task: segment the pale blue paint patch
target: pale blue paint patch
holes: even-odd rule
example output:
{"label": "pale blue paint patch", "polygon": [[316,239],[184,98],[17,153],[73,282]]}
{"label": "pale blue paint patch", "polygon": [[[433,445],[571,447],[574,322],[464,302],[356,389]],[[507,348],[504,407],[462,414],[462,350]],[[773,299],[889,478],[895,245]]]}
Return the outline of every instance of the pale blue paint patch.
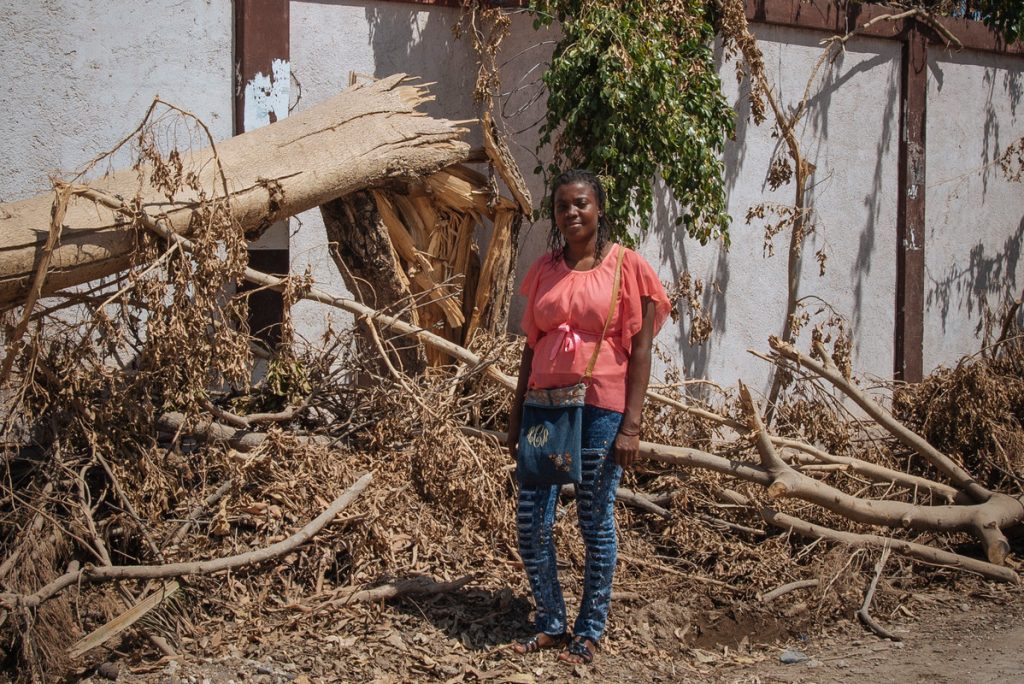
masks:
{"label": "pale blue paint patch", "polygon": [[272,64],[272,72],[269,76],[259,72],[246,84],[244,96],[244,110],[243,123],[245,131],[250,131],[286,117],[288,112],[290,89],[290,65],[287,60],[275,59]]}

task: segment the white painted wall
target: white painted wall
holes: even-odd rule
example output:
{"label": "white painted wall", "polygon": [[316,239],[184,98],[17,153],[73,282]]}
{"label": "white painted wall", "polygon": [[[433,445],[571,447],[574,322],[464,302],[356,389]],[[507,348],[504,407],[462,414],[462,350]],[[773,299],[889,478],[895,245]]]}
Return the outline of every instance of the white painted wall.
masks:
{"label": "white painted wall", "polygon": [[924,337],[925,373],[940,365],[953,366],[961,356],[977,352],[982,344],[981,326],[986,309],[996,310],[1010,298],[1019,298],[1024,287],[1024,183],[1008,181],[996,161],[1006,148],[1024,135],[1024,58],[1013,59],[982,53],[943,54],[932,51],[928,66],[926,201],[925,285],[926,311]]}
{"label": "white painted wall", "polygon": [[[0,17],[0,54],[8,115],[0,119],[1,200],[16,200],[47,189],[50,171],[73,169],[115,143],[137,123],[156,93],[202,116],[219,139],[231,134],[232,3],[222,0],[99,3],[86,0],[51,0],[39,3],[18,2]],[[1024,286],[1020,249],[1024,230],[1022,186],[1008,184],[991,162],[1024,131],[1020,110],[1024,59],[966,53],[949,57],[933,53],[929,65],[926,370],[974,351],[980,310]],[[800,294],[825,300],[853,324],[855,369],[885,377],[892,376],[898,135],[899,45],[893,42],[856,38],[836,64],[824,70],[812,90],[809,112],[798,131],[806,153],[816,167],[813,192],[818,228],[806,245]],[[742,219],[750,206],[763,201],[791,202],[792,187],[769,193],[764,178],[777,143],[769,128],[748,123],[749,106],[726,63],[722,68],[727,98],[740,110],[736,141],[725,150],[733,245],[727,253],[720,245],[703,246],[668,229],[678,209],[663,191],[641,250],[670,284],[685,270],[705,280],[704,308],[712,314],[715,330],[708,344],[690,348],[687,325],[668,323],[657,341],[692,376],[730,385],[741,377],[762,390],[769,374],[766,366],[746,353],[746,348],[765,349],[767,336],[781,332],[788,234],[775,237],[776,257],[762,257],[762,226],[747,226]],[[471,97],[476,68],[470,45],[451,36],[458,9],[409,3],[332,0],[293,0],[291,7],[291,104],[303,110],[347,86],[350,71],[378,78],[399,71],[421,75],[437,99],[424,107],[428,113],[455,119],[474,118],[479,112]],[[543,97],[535,100],[538,78],[558,33],[532,30],[529,18],[519,14],[501,52],[503,86],[502,121],[537,204],[545,190],[534,175],[536,128],[528,128],[543,116]],[[821,53],[820,33],[755,25],[769,72],[787,108],[796,104]],[[330,256],[319,212],[308,212],[290,222],[293,272],[311,270],[323,288],[346,293]],[[315,344],[332,314],[340,326],[348,321],[319,307],[299,304],[294,311],[300,332]],[[522,230],[520,273],[543,249],[549,225],[545,220]],[[820,278],[812,255],[820,248],[828,255],[827,273]],[[522,308],[513,305],[513,328]]]}
{"label": "white painted wall", "polygon": [[12,201],[50,190],[48,174],[71,172],[117,143],[140,122],[155,95],[197,114],[210,128],[216,139],[230,137],[232,130],[232,8],[228,0],[121,0],[115,3],[90,0],[17,1],[6,4],[0,16],[0,60],[5,114],[0,120],[0,201]]}

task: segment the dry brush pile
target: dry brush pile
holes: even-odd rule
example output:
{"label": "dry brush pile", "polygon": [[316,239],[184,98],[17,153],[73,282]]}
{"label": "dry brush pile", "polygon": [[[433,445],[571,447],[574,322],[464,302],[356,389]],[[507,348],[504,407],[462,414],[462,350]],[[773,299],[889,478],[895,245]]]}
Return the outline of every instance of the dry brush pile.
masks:
{"label": "dry brush pile", "polygon": [[[118,646],[192,653],[230,646],[211,624],[231,624],[230,643],[261,643],[268,635],[330,633],[355,654],[369,625],[390,619],[384,600],[443,594],[484,605],[484,618],[446,618],[450,636],[485,651],[524,631],[526,585],[514,547],[514,471],[501,444],[520,341],[478,328],[464,347],[437,333],[462,334],[457,323],[483,317],[471,307],[446,312],[442,302],[463,292],[457,280],[419,288],[386,312],[322,292],[306,277],[275,278],[247,268],[244,233],[228,182],[205,184],[191,157],[160,150],[160,117],[139,128],[138,186],[163,194],[167,206],[189,206],[180,234],[139,199],[114,198],[79,180],[54,186],[52,235],[59,235],[69,201],[101,203],[136,241],[127,268],[97,284],[37,294],[5,314],[4,472],[0,619],[5,669],[27,680],[53,680]],[[1012,325],[987,354],[898,393],[892,414],[849,377],[843,339],[828,350],[817,335],[808,354],[773,339],[769,361],[786,364],[794,380],[766,427],[762,409],[744,386],[707,405],[686,397],[679,382],[651,393],[647,409],[643,464],[626,478],[620,491],[621,560],[615,590],[621,599],[649,603],[675,589],[706,604],[759,603],[800,587],[811,592],[782,608],[793,624],[848,613],[861,603],[879,553],[920,560],[918,577],[968,571],[996,580],[1018,581],[1006,530],[1020,523],[1022,348]],[[293,345],[286,318],[280,346],[267,354],[246,331],[242,280],[355,314],[353,329],[331,332],[318,349]],[[419,187],[437,168],[406,176],[374,198],[383,232],[398,233],[425,213]],[[430,258],[430,232],[408,229],[419,245],[393,259],[407,277],[446,271]],[[556,535],[564,563],[579,569],[584,553],[573,524],[571,491]],[[393,350],[429,345],[431,365],[404,369]],[[881,606],[891,609],[914,577],[900,571],[883,592]],[[643,639],[628,622],[613,624],[611,640]],[[466,210],[496,216],[509,205],[474,201]],[[579,592],[579,572],[565,574],[568,593]],[[176,113],[174,125],[198,131],[194,120]],[[265,357],[262,378],[253,382],[254,356]]]}

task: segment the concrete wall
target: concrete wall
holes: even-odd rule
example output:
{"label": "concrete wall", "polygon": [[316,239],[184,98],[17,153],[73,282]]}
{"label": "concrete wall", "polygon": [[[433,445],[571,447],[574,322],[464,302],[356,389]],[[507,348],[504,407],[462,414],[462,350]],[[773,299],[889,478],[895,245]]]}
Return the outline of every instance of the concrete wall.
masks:
{"label": "concrete wall", "polygon": [[939,365],[954,366],[961,356],[977,352],[982,344],[981,331],[986,310],[996,311],[1010,298],[1020,298],[1024,282],[1024,261],[1020,258],[1024,236],[1024,184],[1007,180],[997,161],[1009,145],[1024,136],[1024,58],[1010,59],[983,53],[944,54],[933,50],[928,63],[926,202],[926,309],[924,339],[925,373]]}
{"label": "concrete wall", "polygon": [[[231,133],[232,15],[228,1],[94,3],[83,0],[53,0],[42,3],[18,3],[0,18],[0,45],[9,115],[0,120],[0,159],[4,170],[0,199],[13,200],[48,189],[48,172],[72,169],[116,142],[135,125],[156,93],[198,114],[220,139]],[[854,335],[854,366],[859,371],[891,378],[893,359],[900,48],[896,42],[857,38],[834,65],[824,68],[811,86],[808,112],[797,130],[806,155],[816,166],[811,197],[815,207],[815,232],[807,239],[800,291],[812,314],[825,302],[850,322]],[[975,351],[981,311],[1024,285],[1020,253],[1024,187],[1007,183],[992,161],[1024,132],[1019,110],[1024,59],[966,53],[948,57],[933,50],[929,64],[925,370]],[[728,386],[740,378],[764,389],[769,369],[745,350],[767,348],[767,336],[781,331],[785,297],[787,233],[775,237],[775,257],[763,256],[763,225],[743,222],[748,208],[761,202],[792,202],[792,186],[770,192],[765,175],[779,144],[768,126],[749,123],[749,103],[735,82],[732,64],[722,64],[726,96],[740,111],[736,139],[725,152],[733,248],[700,245],[670,228],[678,208],[662,188],[650,231],[639,249],[671,284],[686,270],[706,282],[703,306],[711,315],[715,331],[705,345],[690,347],[688,322],[667,323],[657,342],[692,377],[705,377]],[[469,43],[451,36],[458,9],[423,4],[329,0],[292,0],[290,32],[293,106],[302,110],[346,87],[350,72],[379,78],[402,70],[434,83],[428,113],[455,119],[473,118],[480,112],[471,99],[476,67]],[[541,179],[531,175],[543,97],[538,98],[539,76],[558,33],[532,30],[529,18],[518,13],[500,55],[504,93],[498,109],[537,204],[544,192]],[[755,25],[771,78],[787,109],[799,102],[820,54],[822,33]],[[318,211],[292,218],[288,229],[293,272],[310,268],[322,287],[343,295],[344,289],[331,258]],[[298,305],[294,311],[300,332],[315,344],[333,316],[341,326],[348,320],[319,306]],[[543,249],[549,225],[545,220],[522,230],[520,273]],[[826,274],[819,277],[815,251],[827,254]],[[522,307],[513,305],[513,327]]]}
{"label": "concrete wall", "polygon": [[[70,172],[116,144],[139,123],[156,94],[202,118],[217,139],[231,136],[232,92],[232,4],[224,0],[125,0],[107,3],[90,0],[49,0],[45,2],[8,2],[0,16],[0,58],[5,115],[0,118],[0,201],[19,200],[50,189],[48,174]],[[126,163],[123,155],[114,162]]]}

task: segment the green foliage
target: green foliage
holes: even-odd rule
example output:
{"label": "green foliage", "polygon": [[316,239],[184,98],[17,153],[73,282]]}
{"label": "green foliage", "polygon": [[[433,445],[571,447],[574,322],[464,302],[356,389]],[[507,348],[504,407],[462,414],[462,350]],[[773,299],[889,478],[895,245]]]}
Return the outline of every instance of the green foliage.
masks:
{"label": "green foliage", "polygon": [[724,98],[713,58],[712,43],[715,31],[709,9],[703,0],[531,0],[535,29],[557,20],[563,33],[544,78],[548,93],[547,115],[541,130],[541,146],[554,141],[554,161],[546,170],[550,173],[572,166],[587,167],[600,176],[608,194],[608,212],[618,239],[630,241],[629,226],[636,225],[642,234],[648,227],[653,203],[652,185],[658,175],[687,211],[676,221],[703,243],[718,236],[727,241],[730,218],[727,213],[721,153],[734,128],[734,113]]}

